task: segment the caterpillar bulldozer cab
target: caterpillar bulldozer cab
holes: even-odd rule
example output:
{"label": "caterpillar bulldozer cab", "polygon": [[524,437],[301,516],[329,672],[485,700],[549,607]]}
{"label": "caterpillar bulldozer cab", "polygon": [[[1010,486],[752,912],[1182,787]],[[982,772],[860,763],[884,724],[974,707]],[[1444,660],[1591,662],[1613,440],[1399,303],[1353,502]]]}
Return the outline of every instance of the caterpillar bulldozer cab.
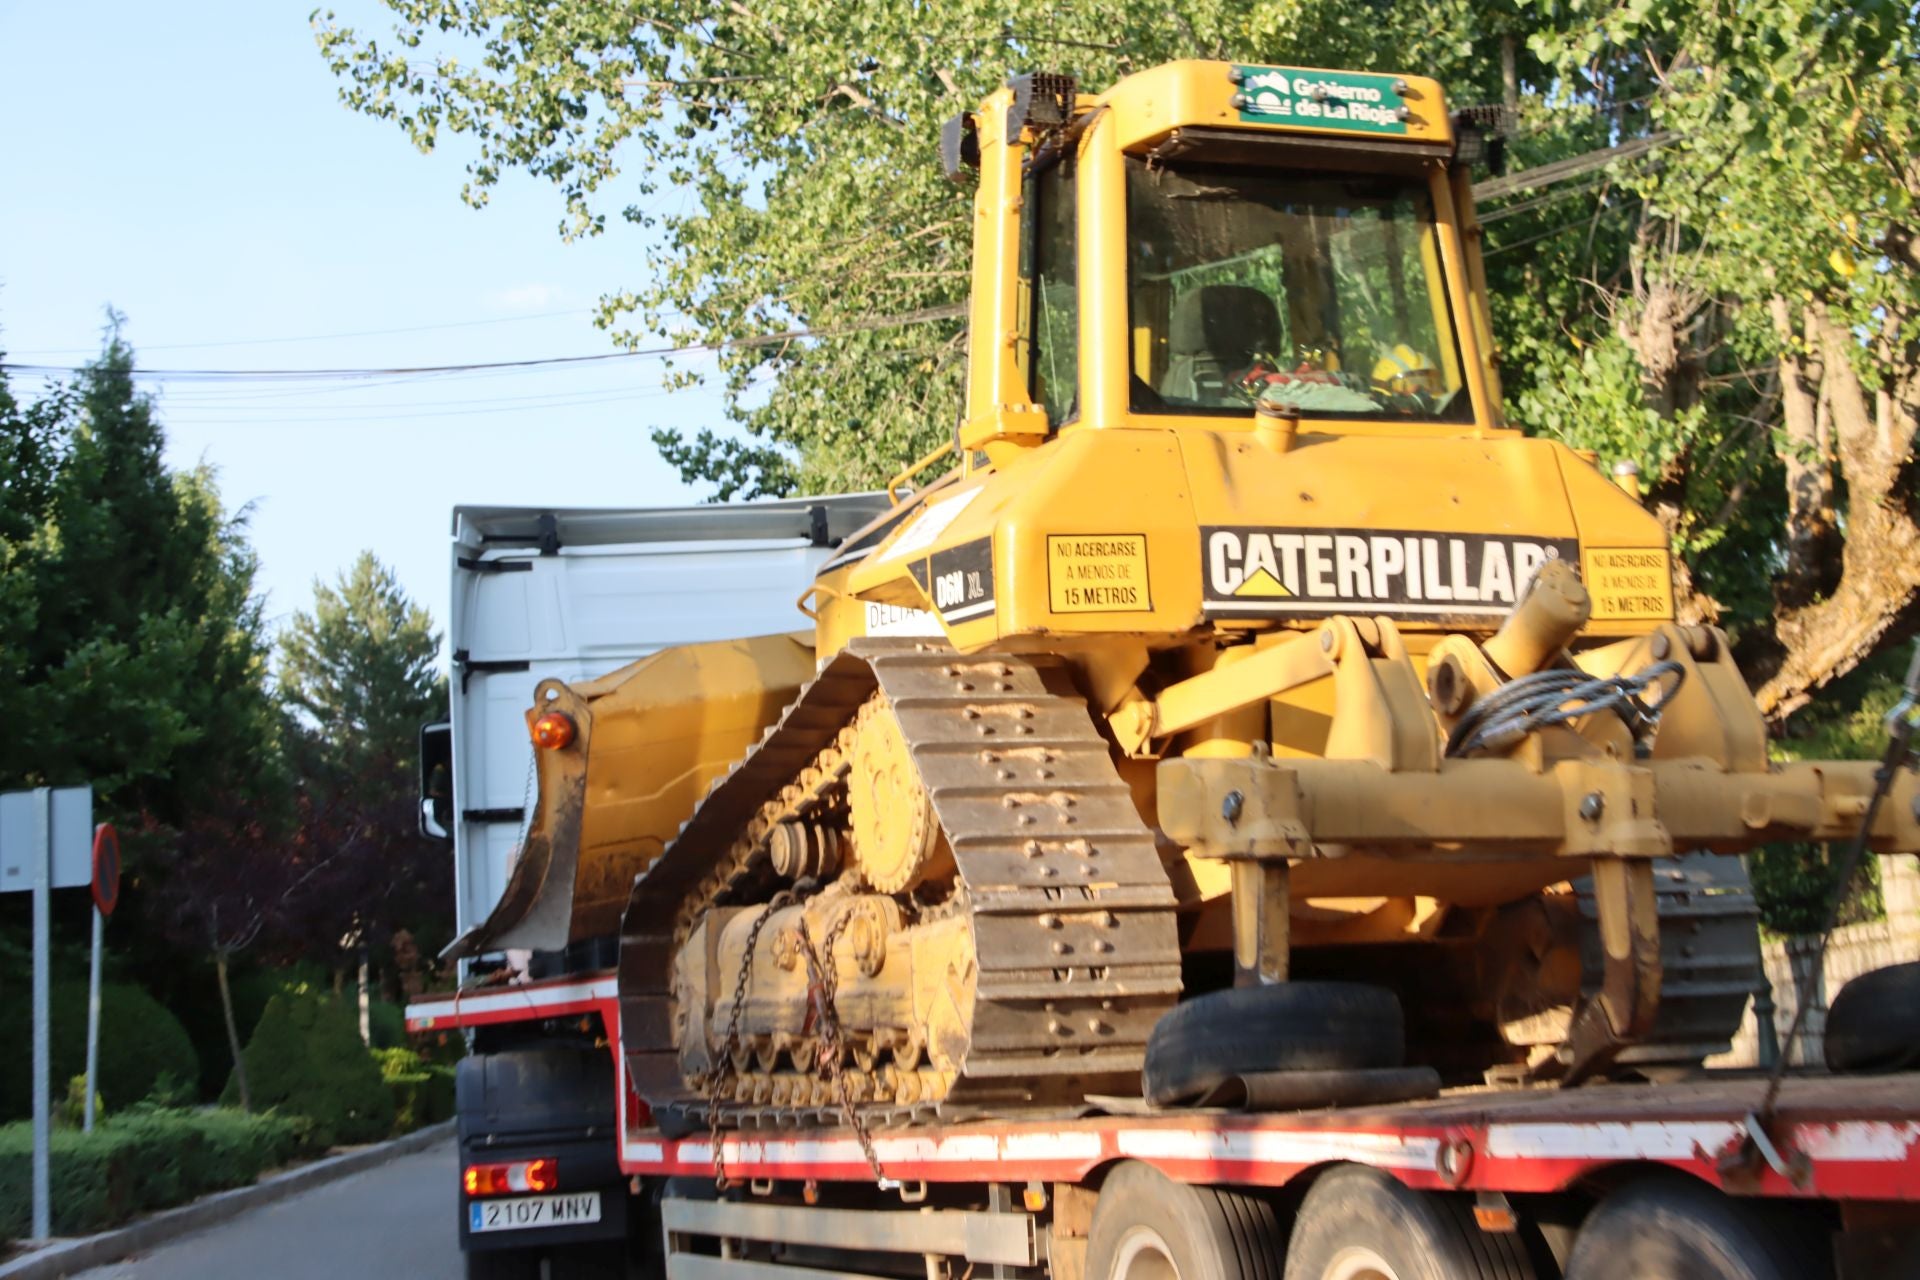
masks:
{"label": "caterpillar bulldozer cab", "polygon": [[[815,621],[811,679],[768,669],[748,644],[700,648],[576,688],[549,681],[535,695],[541,800],[527,844],[559,868],[587,813],[655,793],[654,776],[687,777],[662,726],[701,720],[705,667],[728,672],[727,724],[754,742],[698,779],[706,789],[666,848],[603,849],[597,871],[634,876],[619,938],[623,1038],[634,1083],[660,1117],[783,1124],[865,1110],[905,1121],[957,1109],[1079,1106],[1107,1094],[1186,1102],[1224,1080],[1308,1071],[1320,1102],[1508,1071],[1574,1081],[1623,1069],[1696,1065],[1735,1028],[1757,972],[1752,903],[1732,854],[1769,840],[1851,835],[1874,783],[1870,765],[1769,763],[1766,731],[1719,631],[1675,622],[1669,548],[1657,522],[1585,457],[1503,421],[1469,183],[1489,140],[1422,77],[1179,61],[1088,94],[1061,76],[1019,78],[946,128],[940,152],[951,177],[975,185],[967,395],[953,441],[895,481],[931,481],[840,545],[801,604]],[[1920,849],[1913,780],[1904,776],[1868,832],[1876,849]],[[595,927],[549,910],[548,946]]]}

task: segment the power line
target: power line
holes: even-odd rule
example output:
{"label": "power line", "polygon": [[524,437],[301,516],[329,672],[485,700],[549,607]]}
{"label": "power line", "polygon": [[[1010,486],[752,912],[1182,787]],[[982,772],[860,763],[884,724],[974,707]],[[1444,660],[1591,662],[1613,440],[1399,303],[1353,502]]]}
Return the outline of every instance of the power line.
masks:
{"label": "power line", "polygon": [[[339,410],[357,413],[390,409],[409,410],[456,408],[465,406],[520,407],[540,408],[559,407],[591,397],[614,397],[632,394],[649,394],[659,389],[656,384],[641,386],[609,386],[511,396],[430,400],[355,402],[338,406]],[[179,410],[200,414],[215,413],[239,419],[271,413],[280,408],[303,408],[307,406],[269,404],[263,407],[246,398],[169,398],[163,402],[169,413]]]}
{"label": "power line", "polygon": [[[570,310],[460,322],[451,322],[396,328],[342,332],[301,336],[171,344],[140,345],[143,351],[187,350],[285,344],[395,335],[525,322],[562,317],[574,317],[593,314],[592,308]],[[98,347],[57,349],[34,349],[11,354],[41,356],[97,353]]]}
{"label": "power line", "polygon": [[1581,216],[1552,229],[1511,243],[1497,246],[1486,251],[1485,257],[1490,258],[1555,237],[1571,229],[1587,224],[1610,212],[1626,212],[1643,203],[1638,197],[1618,205],[1601,209],[1591,216]]}
{"label": "power line", "polygon": [[[133,369],[134,377],[151,382],[203,383],[404,381],[412,379],[565,368],[583,365],[749,349],[890,329],[963,317],[968,306],[964,301],[851,324],[803,328],[726,340],[579,355],[436,365],[351,368],[269,369]],[[1666,131],[1477,183],[1472,190],[1476,200],[1489,200],[1558,183],[1613,163],[1647,154],[1676,137]],[[532,316],[303,337],[247,340],[231,343],[174,344],[149,350],[177,350],[246,345],[261,345],[449,329],[585,313],[575,311]],[[0,373],[47,379],[69,376],[73,371],[62,366],[0,361]],[[1536,196],[1510,208],[1491,213],[1482,221],[1490,221],[1552,201]],[[1569,223],[1550,232],[1491,250],[1488,256],[1553,236],[1577,223]],[[1572,195],[1593,185],[1591,181],[1562,194]]]}
{"label": "power line", "polygon": [[[797,341],[844,336],[964,317],[968,304],[955,303],[844,325],[805,328],[719,341],[581,355],[439,365],[389,367],[237,370],[231,369],[133,369],[134,377],[150,381],[215,382],[250,381],[321,381],[430,376],[488,371],[550,368],[783,345]],[[63,367],[39,364],[0,362],[0,372],[45,377],[63,376],[71,372]]]}
{"label": "power line", "polygon": [[[365,423],[448,417],[465,417],[504,413],[524,414],[545,409],[564,409],[660,398],[674,394],[670,388],[655,388],[545,404],[528,405],[496,403],[489,406],[440,409],[427,408],[417,412],[391,412],[361,413],[362,406],[342,406],[340,412],[314,415],[259,415],[214,419],[195,416],[204,410],[191,409],[181,416],[168,415],[169,426],[190,425],[208,427],[255,425],[265,426],[334,425],[342,426]],[[378,410],[384,406],[364,406]]]}
{"label": "power line", "polygon": [[1594,190],[1609,181],[1608,175],[1602,175],[1556,191],[1547,191],[1510,204],[1504,205],[1486,213],[1478,215],[1478,221],[1484,226],[1553,203]]}
{"label": "power line", "polygon": [[1523,170],[1476,184],[1473,189],[1476,200],[1491,200],[1517,192],[1550,185],[1621,160],[1631,159],[1648,153],[1675,139],[1677,135],[1670,131],[1663,131],[1641,138]]}

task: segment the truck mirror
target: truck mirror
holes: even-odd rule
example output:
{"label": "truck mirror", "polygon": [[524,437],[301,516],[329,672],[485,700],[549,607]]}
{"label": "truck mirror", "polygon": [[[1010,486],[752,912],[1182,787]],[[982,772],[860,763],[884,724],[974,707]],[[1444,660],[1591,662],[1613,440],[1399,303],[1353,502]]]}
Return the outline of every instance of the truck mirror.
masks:
{"label": "truck mirror", "polygon": [[419,830],[424,837],[440,841],[451,841],[454,809],[451,723],[443,721],[422,725],[419,736]]}

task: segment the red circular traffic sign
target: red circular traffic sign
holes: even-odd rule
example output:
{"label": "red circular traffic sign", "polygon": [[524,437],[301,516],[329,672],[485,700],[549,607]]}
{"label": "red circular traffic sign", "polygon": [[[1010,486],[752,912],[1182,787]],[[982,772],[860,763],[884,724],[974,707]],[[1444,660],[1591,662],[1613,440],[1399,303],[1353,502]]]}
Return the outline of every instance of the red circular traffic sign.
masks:
{"label": "red circular traffic sign", "polygon": [[117,832],[111,823],[102,823],[97,825],[92,846],[92,871],[91,894],[97,909],[104,916],[110,916],[117,905],[120,892],[121,868],[121,856]]}

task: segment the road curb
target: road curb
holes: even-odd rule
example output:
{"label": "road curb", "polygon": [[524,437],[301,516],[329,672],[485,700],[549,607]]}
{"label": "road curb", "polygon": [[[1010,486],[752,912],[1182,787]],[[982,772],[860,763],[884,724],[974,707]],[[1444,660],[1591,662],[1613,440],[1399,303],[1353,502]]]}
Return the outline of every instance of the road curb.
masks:
{"label": "road curb", "polygon": [[395,1158],[423,1150],[453,1136],[455,1122],[449,1121],[385,1142],[317,1160],[247,1186],[208,1195],[190,1203],[146,1216],[122,1227],[91,1236],[59,1240],[0,1265],[0,1280],[52,1280],[120,1261],[180,1237],[224,1222],[239,1214],[372,1168]]}

